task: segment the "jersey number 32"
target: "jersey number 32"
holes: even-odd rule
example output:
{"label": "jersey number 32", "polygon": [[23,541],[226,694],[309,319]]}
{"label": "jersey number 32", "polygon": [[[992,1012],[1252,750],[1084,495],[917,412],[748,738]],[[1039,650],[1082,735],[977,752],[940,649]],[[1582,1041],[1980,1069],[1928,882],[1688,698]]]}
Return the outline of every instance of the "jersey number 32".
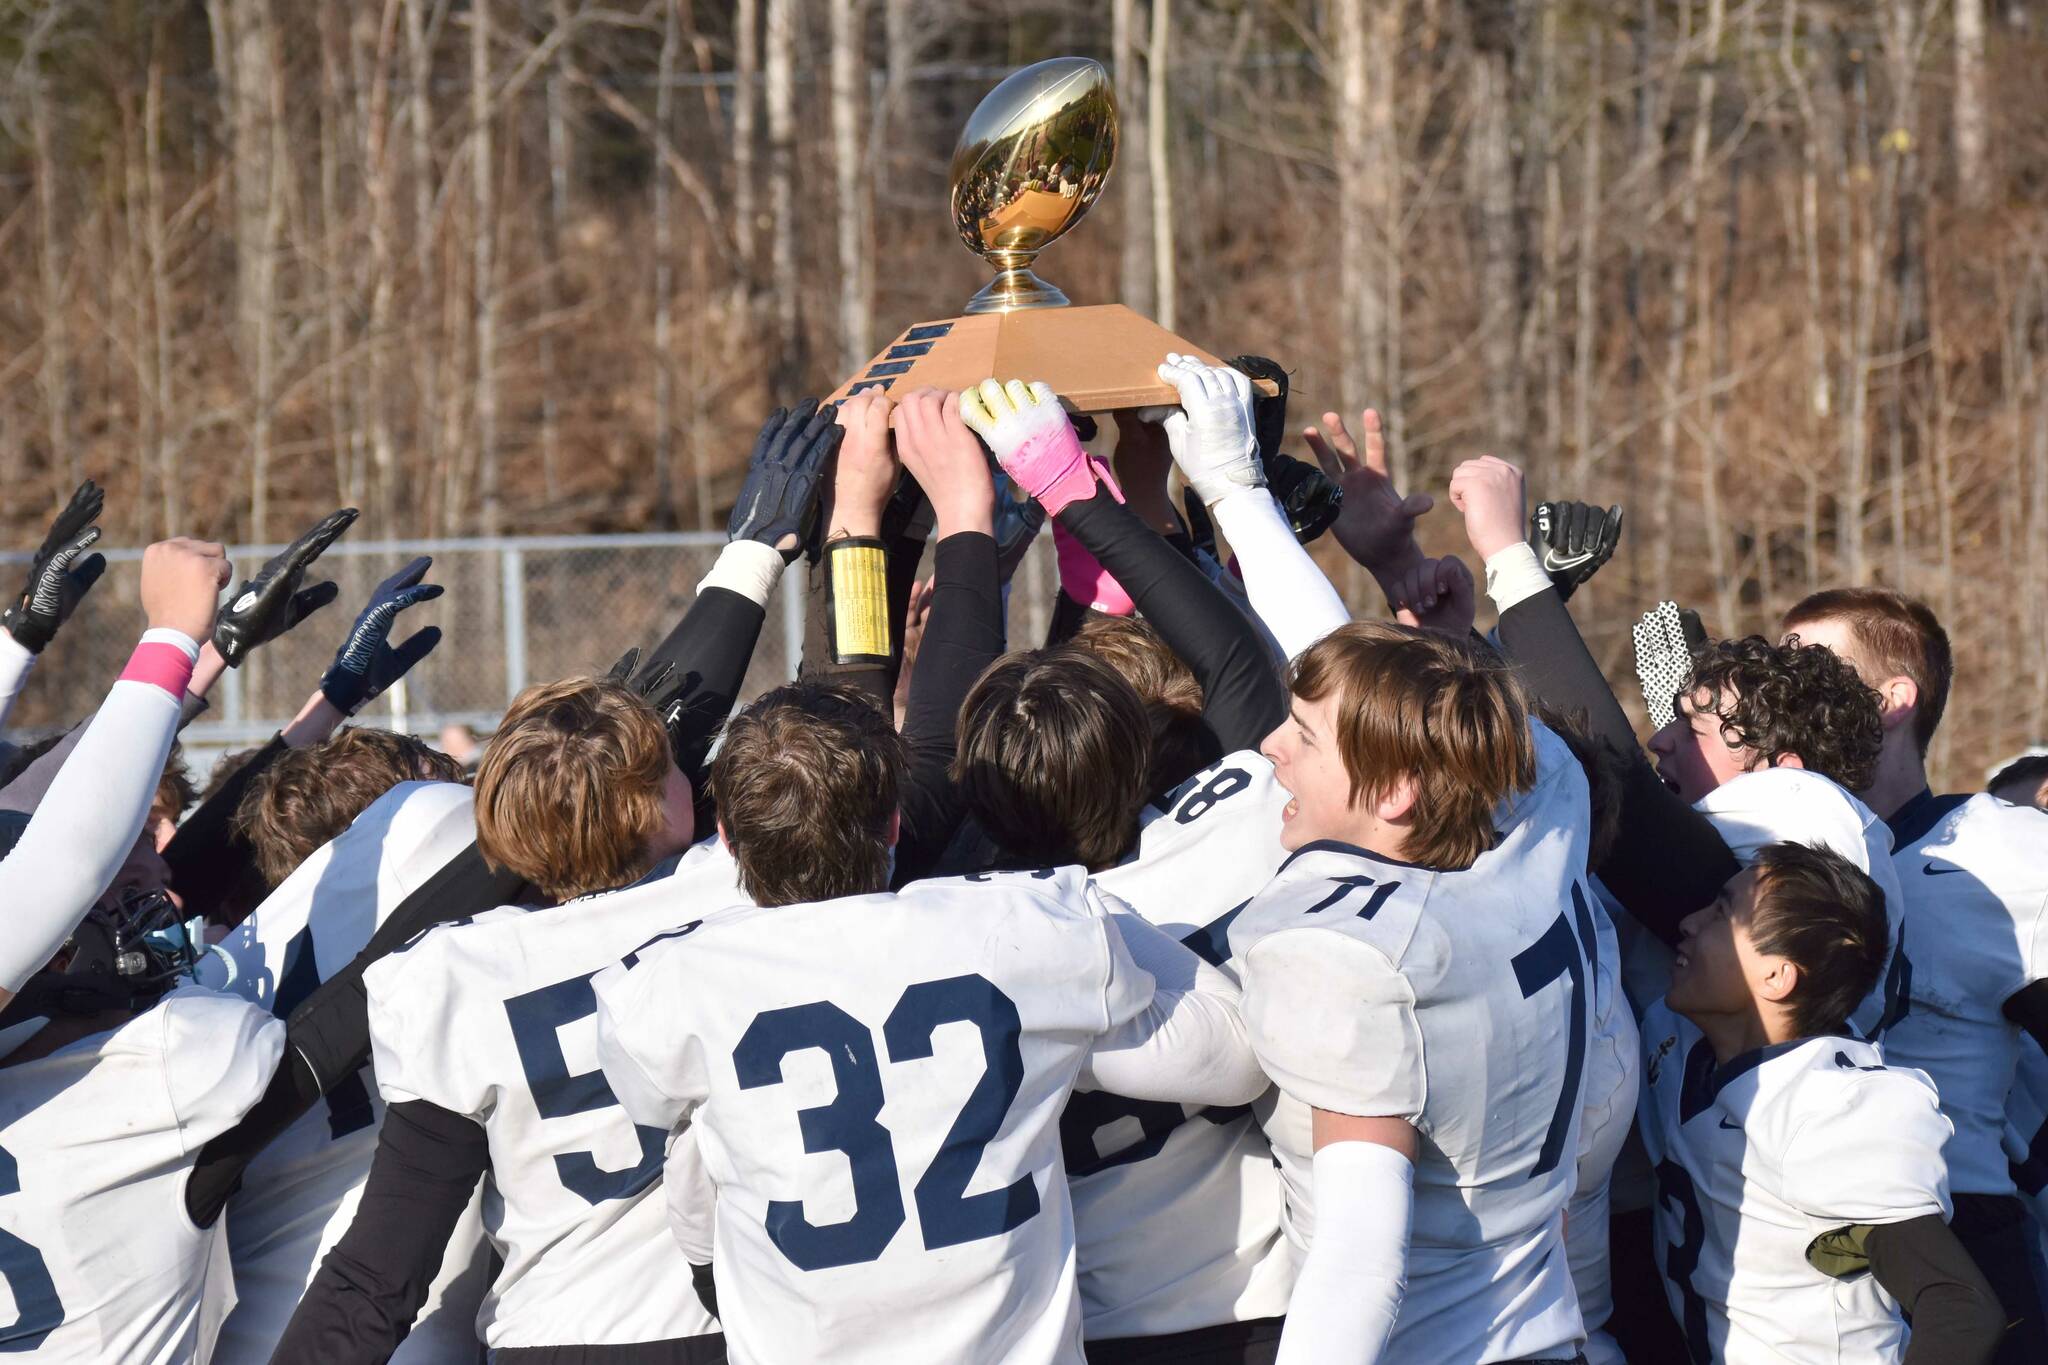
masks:
{"label": "jersey number 32", "polygon": [[[770,1239],[791,1263],[807,1271],[875,1261],[906,1220],[891,1134],[878,1120],[885,1099],[872,1030],[832,1002],[820,1001],[763,1012],[748,1026],[733,1053],[739,1087],[749,1089],[782,1083],[784,1058],[814,1048],[828,1056],[838,1093],[831,1103],[796,1112],[806,1153],[841,1152],[849,1162],[856,1211],[844,1222],[821,1226],[810,1223],[799,1200],[771,1200],[764,1221]],[[931,1251],[1004,1234],[1036,1215],[1041,1204],[1030,1174],[1001,1189],[970,1196],[964,1192],[1023,1082],[1019,1011],[1008,996],[979,973],[913,984],[905,990],[883,1024],[882,1037],[891,1063],[932,1058],[934,1033],[944,1023],[971,1022],[981,1033],[985,1070],[914,1190],[924,1244]]]}

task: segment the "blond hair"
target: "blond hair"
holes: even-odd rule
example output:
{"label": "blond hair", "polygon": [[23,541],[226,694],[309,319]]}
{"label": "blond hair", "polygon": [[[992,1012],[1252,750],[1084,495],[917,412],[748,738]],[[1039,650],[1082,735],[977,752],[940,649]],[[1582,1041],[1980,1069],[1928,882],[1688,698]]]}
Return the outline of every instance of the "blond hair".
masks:
{"label": "blond hair", "polygon": [[651,864],[649,842],[665,825],[664,790],[672,763],[667,732],[646,702],[626,685],[583,676],[530,687],[515,699],[485,751],[475,779],[478,849],[492,866],[509,869],[559,901],[624,885],[643,875]]}

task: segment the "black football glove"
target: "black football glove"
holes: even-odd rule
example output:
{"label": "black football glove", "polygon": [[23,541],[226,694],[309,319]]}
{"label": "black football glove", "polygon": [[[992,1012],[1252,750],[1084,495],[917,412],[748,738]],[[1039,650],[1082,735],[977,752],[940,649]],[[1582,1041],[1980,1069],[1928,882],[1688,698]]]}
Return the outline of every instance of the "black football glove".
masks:
{"label": "black football glove", "polygon": [[231,602],[219,612],[212,641],[229,666],[239,666],[252,650],[288,632],[308,616],[334,601],[339,590],[331,580],[302,587],[307,568],[359,517],[358,509],[345,507],[329,515],[269,561],[255,577],[245,581]]}
{"label": "black football glove", "polygon": [[1310,544],[1330,528],[1342,510],[1342,488],[1316,465],[1282,453],[1290,388],[1289,374],[1275,361],[1261,356],[1241,355],[1230,364],[1255,380],[1270,380],[1279,392],[1269,397],[1254,385],[1252,400],[1253,429],[1269,488],[1300,544]]}
{"label": "black football glove", "polygon": [[1531,518],[1529,539],[1561,600],[1566,600],[1612,557],[1620,536],[1624,513],[1618,504],[1605,510],[1582,502],[1539,502]]}
{"label": "black football glove", "polygon": [[376,586],[319,686],[329,702],[349,716],[390,687],[437,646],[443,634],[438,627],[426,627],[395,647],[388,642],[398,613],[415,605],[439,597],[446,590],[440,585],[420,582],[433,560],[423,555]]}
{"label": "black football glove", "polygon": [[0,625],[28,652],[38,655],[105,570],[106,558],[98,553],[85,554],[102,535],[95,523],[103,507],[104,494],[90,479],[80,485],[50,527],[32,561],[21,595],[0,614]]}
{"label": "black football glove", "polygon": [[809,398],[793,409],[777,408],[760,430],[739,497],[728,521],[728,541],[753,540],[779,550],[786,564],[793,561],[817,530],[819,496],[826,467],[845,433],[834,421],[835,409]]}

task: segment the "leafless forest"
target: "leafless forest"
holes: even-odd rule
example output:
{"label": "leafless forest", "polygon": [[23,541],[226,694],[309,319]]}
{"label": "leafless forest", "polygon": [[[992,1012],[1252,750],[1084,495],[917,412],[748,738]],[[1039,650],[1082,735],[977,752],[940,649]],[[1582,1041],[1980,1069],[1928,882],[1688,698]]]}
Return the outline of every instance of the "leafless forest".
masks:
{"label": "leafless forest", "polygon": [[[721,519],[756,422],[775,399],[827,389],[907,324],[954,313],[987,273],[955,238],[945,209],[947,157],[966,112],[1009,67],[1064,52],[1100,56],[1117,72],[1124,146],[1103,203],[1040,263],[1079,302],[1122,299],[1220,354],[1270,353],[1295,371],[1296,415],[1380,406],[1405,478],[1427,487],[1464,456],[1490,450],[1526,461],[1535,494],[1623,501],[1630,515],[1622,556],[1582,597],[1578,615],[1620,679],[1631,620],[1660,595],[1698,605],[1715,631],[1765,630],[1788,601],[1819,583],[1885,581],[1930,598],[1958,638],[1962,678],[1936,767],[1958,783],[2048,730],[2048,14],[2045,0],[313,0],[0,0],[0,543],[22,546],[79,477],[109,485],[109,542],[136,543],[174,529],[251,542],[281,537],[336,503],[359,504],[375,537],[701,526]],[[1457,533],[1440,512],[1428,543],[1448,549]]]}

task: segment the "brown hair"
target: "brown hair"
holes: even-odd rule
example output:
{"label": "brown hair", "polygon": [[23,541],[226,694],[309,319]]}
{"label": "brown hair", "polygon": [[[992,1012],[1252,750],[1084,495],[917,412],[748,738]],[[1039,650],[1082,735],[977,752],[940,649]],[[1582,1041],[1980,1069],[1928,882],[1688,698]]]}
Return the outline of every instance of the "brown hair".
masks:
{"label": "brown hair", "polygon": [[192,781],[180,741],[173,740],[152,804],[148,819],[153,826],[160,819],[176,826],[197,799],[197,791]]}
{"label": "brown hair", "polygon": [[1914,738],[1923,756],[1945,712],[1955,669],[1950,642],[1934,613],[1922,602],[1890,589],[1871,586],[1821,590],[1804,598],[1786,613],[1781,629],[1792,633],[1801,625],[1829,619],[1842,620],[1848,627],[1857,658],[1848,661],[1873,685],[1891,677],[1904,676],[1915,682],[1919,695],[1913,720]]}
{"label": "brown hair", "polygon": [[767,692],[729,722],[709,777],[724,837],[738,865],[741,884],[756,904],[768,906],[818,901],[884,890],[888,884],[893,821],[898,811],[907,750],[888,718],[863,692],[841,685],[802,680]]}
{"label": "brown hair", "polygon": [[2027,789],[2019,803],[2039,805],[2043,788],[2048,786],[2048,752],[2023,756],[2004,766],[1987,784],[1985,790],[1995,794],[1999,789],[2010,786],[2023,786]]}
{"label": "brown hair", "polygon": [[1043,865],[1078,862],[1094,870],[1114,864],[1133,843],[1147,792],[1148,755],[1137,747],[1136,737],[1148,733],[1146,709],[1129,681],[1090,651],[1067,648],[1013,652],[994,663],[975,684],[962,706],[952,776],[968,808],[1010,857]]}
{"label": "brown hair", "polygon": [[1869,875],[1834,851],[1788,842],[1763,845],[1751,864],[1757,877],[1756,898],[1746,927],[1752,943],[1761,953],[1788,958],[1799,968],[1799,982],[1787,1004],[1800,1037],[1840,1033],[1856,1008],[1875,989],[1885,962],[1891,934],[1882,891]]}
{"label": "brown hair", "polygon": [[1848,660],[1819,645],[1777,644],[1756,636],[1714,641],[1696,656],[1680,710],[1690,714],[1693,697],[1704,690],[1708,699],[1703,709],[1716,716],[1723,740],[1753,750],[1757,762],[1767,764],[1784,752],[1797,755],[1806,769],[1815,771],[1853,792],[1868,790],[1875,778],[1883,741],[1881,700]]}
{"label": "brown hair", "polygon": [[263,876],[273,889],[316,850],[342,833],[366,808],[399,783],[416,780],[462,781],[459,766],[415,737],[380,729],[352,727],[343,729],[318,746],[287,750],[253,780],[236,813],[235,825],[251,846]]}
{"label": "brown hair", "polygon": [[1426,867],[1453,871],[1469,867],[1494,841],[1493,812],[1501,801],[1534,785],[1535,755],[1527,700],[1505,664],[1442,635],[1383,622],[1354,622],[1339,628],[1300,655],[1293,666],[1289,688],[1304,700],[1336,699],[1336,743],[1350,779],[1352,802],[1377,800],[1397,779],[1407,776],[1417,785],[1405,857]]}
{"label": "brown hair", "polygon": [[643,698],[629,687],[605,680],[579,677],[529,687],[515,699],[481,758],[475,782],[478,849],[490,864],[513,871],[558,901],[631,883],[648,870],[648,842],[666,824],[662,798],[672,762],[667,732]]}
{"label": "brown hair", "polygon": [[1138,617],[1092,614],[1068,644],[1101,659],[1131,684],[1143,705],[1149,722],[1150,762],[1144,790],[1153,797],[1176,786],[1214,760],[1213,745],[1201,726],[1205,696],[1191,669],[1149,623]]}

